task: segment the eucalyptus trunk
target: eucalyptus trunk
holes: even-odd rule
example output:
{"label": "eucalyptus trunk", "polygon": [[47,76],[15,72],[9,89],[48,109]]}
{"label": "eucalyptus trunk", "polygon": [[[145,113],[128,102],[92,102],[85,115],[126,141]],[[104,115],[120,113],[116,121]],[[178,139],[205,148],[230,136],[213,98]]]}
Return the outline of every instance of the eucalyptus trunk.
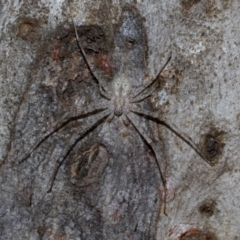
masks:
{"label": "eucalyptus trunk", "polygon": [[0,183],[0,239],[131,239],[188,240],[192,239],[211,240],[219,239],[240,240],[240,214],[238,190],[239,170],[238,148],[239,144],[239,85],[237,75],[239,71],[240,5],[239,0],[207,0],[93,1],[31,1],[3,0],[0,4],[0,46],[1,120]]}

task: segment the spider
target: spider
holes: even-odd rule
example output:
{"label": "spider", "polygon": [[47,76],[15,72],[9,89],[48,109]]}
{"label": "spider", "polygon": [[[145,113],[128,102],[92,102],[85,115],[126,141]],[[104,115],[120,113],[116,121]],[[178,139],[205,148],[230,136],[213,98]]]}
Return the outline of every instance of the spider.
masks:
{"label": "spider", "polygon": [[[95,116],[93,121],[88,125],[58,163],[51,178],[50,185],[48,192],[51,192],[57,174],[59,169],[70,153],[81,139],[87,135],[98,125],[104,123],[104,120],[109,123],[115,118],[120,118],[126,126],[132,124],[140,136],[147,144],[151,149],[154,154],[156,162],[160,175],[164,190],[164,212],[166,215],[166,173],[165,164],[159,153],[159,141],[153,141],[146,131],[136,119],[136,115],[156,122],[166,127],[174,133],[196,151],[199,156],[209,164],[212,165],[212,162],[205,158],[196,145],[188,135],[184,133],[169,120],[165,116],[161,116],[158,112],[154,112],[146,110],[139,104],[151,96],[156,89],[158,80],[162,72],[170,61],[172,56],[170,56],[155,77],[145,79],[146,84],[138,88],[137,90],[132,87],[131,80],[124,71],[124,61],[122,64],[118,73],[113,78],[107,87],[103,79],[100,77],[89,62],[85,51],[79,36],[76,26],[71,15],[72,21],[78,46],[85,63],[91,73],[97,82],[99,91],[103,99],[102,103],[95,106],[90,106],[66,121],[58,125],[54,130],[49,132],[38,142],[35,145],[29,153],[22,159],[18,162],[20,163],[24,162],[43,142],[70,122],[93,115]],[[131,32],[127,32],[125,38],[125,44],[130,51],[135,49],[135,46],[138,39]]]}

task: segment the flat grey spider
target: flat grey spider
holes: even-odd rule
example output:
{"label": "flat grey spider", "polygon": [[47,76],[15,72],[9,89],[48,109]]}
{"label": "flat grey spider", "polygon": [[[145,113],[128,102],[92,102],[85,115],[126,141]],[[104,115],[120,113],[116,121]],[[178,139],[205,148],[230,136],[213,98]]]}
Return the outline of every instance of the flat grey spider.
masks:
{"label": "flat grey spider", "polygon": [[[174,133],[196,151],[197,154],[209,164],[212,165],[212,162],[205,158],[198,149],[198,148],[188,135],[181,131],[165,117],[156,112],[147,111],[137,104],[151,96],[156,89],[156,84],[161,73],[169,62],[171,58],[170,56],[164,65],[160,70],[156,77],[152,77],[151,79],[144,79],[147,83],[135,92],[133,90],[130,79],[125,75],[124,71],[120,71],[113,79],[111,82],[111,87],[106,88],[105,84],[101,77],[99,77],[87,59],[87,56],[81,42],[75,25],[73,19],[72,20],[78,45],[82,56],[90,72],[96,80],[101,95],[104,99],[103,102],[95,106],[91,106],[62,123],[57,126],[54,131],[48,132],[32,149],[20,162],[21,163],[27,159],[43,142],[70,122],[92,115],[95,116],[94,121],[89,124],[80,135],[78,139],[71,146],[59,162],[53,174],[48,192],[51,192],[58,170],[70,153],[81,139],[94,129],[95,126],[103,122],[104,119],[107,118],[107,122],[111,122],[114,117],[121,118],[126,126],[132,124],[139,134],[150,147],[155,156],[155,158],[163,185],[164,191],[164,212],[166,213],[165,209],[166,195],[166,170],[162,159],[159,153],[159,141],[153,141],[148,135],[148,134],[136,119],[136,115],[152,120],[165,126]],[[138,40],[129,34],[131,36],[126,36],[127,48],[134,48],[134,43]]]}

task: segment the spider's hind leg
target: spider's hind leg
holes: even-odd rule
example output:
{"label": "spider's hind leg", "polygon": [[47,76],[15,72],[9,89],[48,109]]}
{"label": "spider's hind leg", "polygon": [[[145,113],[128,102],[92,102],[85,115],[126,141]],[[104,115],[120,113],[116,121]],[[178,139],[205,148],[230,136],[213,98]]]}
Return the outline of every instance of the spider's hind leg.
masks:
{"label": "spider's hind leg", "polygon": [[159,116],[159,114],[155,112],[154,113],[140,109],[136,107],[132,107],[130,110],[134,113],[151,119],[156,122],[159,123],[167,128],[172,132],[175,134],[186,143],[193,149],[194,149],[197,154],[205,161],[210,165],[214,165],[213,162],[212,162],[205,157],[201,152],[193,141],[187,134],[182,131],[170,121],[170,120],[163,116]]}
{"label": "spider's hind leg", "polygon": [[[41,140],[37,142],[30,152],[23,158],[18,162],[20,164],[27,160],[34,151],[44,142],[55,133],[57,132],[69,123],[78,119],[83,118],[89,115],[92,115],[98,112],[102,111],[107,108],[106,105],[107,104],[100,104],[96,106],[90,106],[85,109],[81,113],[77,112],[72,116],[68,119],[64,121],[65,120],[58,121],[56,125],[52,128],[55,130],[49,131],[43,136]],[[65,119],[65,118],[66,117],[62,118]]]}
{"label": "spider's hind leg", "polygon": [[163,151],[162,151],[160,142],[158,141],[152,141],[148,136],[146,132],[141,125],[137,122],[133,113],[129,113],[128,112],[127,117],[132,124],[135,128],[139,134],[146,142],[151,148],[155,156],[155,158],[160,175],[161,181],[162,179],[164,193],[164,197],[163,201],[164,207],[164,214],[167,215],[166,212],[166,198],[167,194],[166,183],[166,160],[163,155]]}
{"label": "spider's hind leg", "polygon": [[123,123],[126,125],[124,126],[128,126],[130,123],[130,122],[126,115],[124,114],[122,117]]}

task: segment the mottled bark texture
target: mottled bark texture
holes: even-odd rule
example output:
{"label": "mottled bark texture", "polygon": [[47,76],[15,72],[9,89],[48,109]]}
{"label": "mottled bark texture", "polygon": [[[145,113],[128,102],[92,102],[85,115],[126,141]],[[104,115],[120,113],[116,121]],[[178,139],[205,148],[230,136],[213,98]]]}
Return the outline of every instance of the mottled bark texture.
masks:
{"label": "mottled bark texture", "polygon": [[[172,240],[210,240],[223,239],[240,240],[239,224],[240,220],[238,188],[239,168],[238,148],[239,144],[239,85],[237,75],[239,71],[240,4],[237,0],[227,1],[222,0],[122,1],[20,1],[11,0],[0,2],[1,52],[1,116],[0,219],[0,239],[70,239],[93,240],[97,239]],[[83,50],[77,42],[73,21],[76,27]],[[165,177],[166,181],[166,216],[164,210]],[[136,96],[138,92],[152,82],[148,89]],[[157,75],[167,61],[166,66],[158,77]]]}

